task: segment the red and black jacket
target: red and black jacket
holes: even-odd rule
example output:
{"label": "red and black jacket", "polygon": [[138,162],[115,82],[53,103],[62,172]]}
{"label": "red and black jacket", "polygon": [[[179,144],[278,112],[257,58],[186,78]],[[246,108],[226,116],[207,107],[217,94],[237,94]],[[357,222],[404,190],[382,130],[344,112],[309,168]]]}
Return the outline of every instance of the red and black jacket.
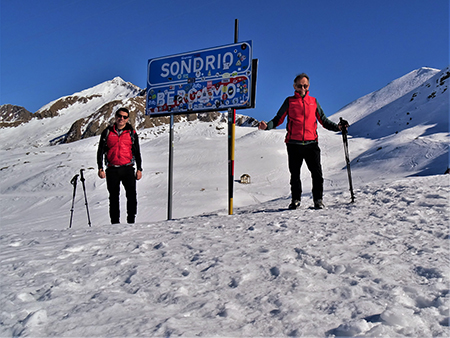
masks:
{"label": "red and black jacket", "polygon": [[297,91],[294,95],[295,96],[287,97],[277,114],[267,125],[268,130],[272,129],[283,123],[285,118],[287,117],[287,121],[286,128],[287,132],[285,140],[286,143],[290,143],[305,144],[318,141],[317,128],[317,120],[326,129],[333,131],[339,131],[338,125],[327,118],[319,104],[315,98],[310,96],[308,92],[303,98]]}
{"label": "red and black jacket", "polygon": [[107,167],[111,167],[132,166],[136,164],[138,170],[142,171],[142,162],[138,137],[135,131],[128,122],[122,130],[117,130],[115,124],[106,128],[101,135],[97,155],[97,163],[99,169],[103,168],[103,157]]}

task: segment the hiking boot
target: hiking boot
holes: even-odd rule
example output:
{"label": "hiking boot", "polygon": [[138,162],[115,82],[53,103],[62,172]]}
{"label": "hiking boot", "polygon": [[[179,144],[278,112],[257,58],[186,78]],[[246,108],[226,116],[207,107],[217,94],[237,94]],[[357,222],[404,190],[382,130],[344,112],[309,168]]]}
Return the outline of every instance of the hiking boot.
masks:
{"label": "hiking boot", "polygon": [[288,207],[288,209],[293,210],[297,209],[300,205],[300,200],[292,200],[291,204]]}
{"label": "hiking boot", "polygon": [[127,219],[127,223],[130,224],[134,224],[135,222],[135,217],[133,216],[128,216]]}
{"label": "hiking boot", "polygon": [[325,205],[324,205],[322,200],[320,199],[315,201],[314,202],[314,208],[317,209],[324,209],[325,207]]}

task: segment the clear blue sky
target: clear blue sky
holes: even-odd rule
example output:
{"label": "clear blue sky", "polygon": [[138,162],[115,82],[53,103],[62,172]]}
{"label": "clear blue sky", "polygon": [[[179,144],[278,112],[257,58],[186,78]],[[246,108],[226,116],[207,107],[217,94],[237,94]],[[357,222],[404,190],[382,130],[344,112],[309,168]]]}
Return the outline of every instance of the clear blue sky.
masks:
{"label": "clear blue sky", "polygon": [[359,97],[381,88],[391,81],[415,69],[422,67],[445,68],[449,63],[449,0],[316,0],[312,1],[292,0],[261,1],[253,0],[230,1],[208,0],[185,1],[175,0],[64,0],[1,0],[1,73],[0,104],[12,104],[22,106],[33,112],[53,100],[93,86],[118,76],[142,88],[146,87],[146,69],[148,59],[234,43],[234,21],[239,18],[239,41],[253,40],[253,57],[259,59],[256,108],[240,112],[258,119],[270,120],[275,114],[285,98],[293,93],[292,80],[298,73],[305,72],[311,77],[310,93],[317,98],[328,116]]}

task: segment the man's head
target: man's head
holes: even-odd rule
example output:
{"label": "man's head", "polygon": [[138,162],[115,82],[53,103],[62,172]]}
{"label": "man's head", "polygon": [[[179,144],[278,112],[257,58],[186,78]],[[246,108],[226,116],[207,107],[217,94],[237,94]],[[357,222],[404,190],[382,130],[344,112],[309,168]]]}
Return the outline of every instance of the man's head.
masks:
{"label": "man's head", "polygon": [[118,128],[119,129],[123,129],[128,121],[129,115],[129,110],[126,108],[119,108],[116,112],[115,116],[116,120],[116,125]]}
{"label": "man's head", "polygon": [[309,77],[307,74],[303,73],[298,75],[297,75],[295,79],[294,80],[294,88],[301,96],[305,96],[307,92],[309,89]]}

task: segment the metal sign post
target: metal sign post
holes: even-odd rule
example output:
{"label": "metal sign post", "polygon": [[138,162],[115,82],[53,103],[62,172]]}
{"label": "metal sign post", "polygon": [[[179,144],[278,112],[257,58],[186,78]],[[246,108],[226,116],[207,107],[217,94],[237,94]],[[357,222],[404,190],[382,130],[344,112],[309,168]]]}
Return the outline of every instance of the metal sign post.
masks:
{"label": "metal sign post", "polygon": [[236,114],[236,110],[229,108],[228,111],[228,195],[229,199],[228,206],[228,214],[231,215],[233,214],[233,206],[234,184],[234,170],[235,148],[235,130]]}
{"label": "metal sign post", "polygon": [[170,220],[172,219],[172,201],[173,191],[172,193],[173,187],[173,161],[174,139],[174,118],[173,114],[170,114],[170,122],[169,143],[169,164],[168,185],[168,214],[167,219]]}
{"label": "metal sign post", "polygon": [[[229,198],[228,209],[228,214],[233,216],[233,208],[234,186],[234,166],[235,144],[235,133],[236,113],[236,109],[229,108],[228,111],[228,163],[228,194]],[[239,23],[237,18],[235,20],[234,44],[238,42],[238,27]]]}

